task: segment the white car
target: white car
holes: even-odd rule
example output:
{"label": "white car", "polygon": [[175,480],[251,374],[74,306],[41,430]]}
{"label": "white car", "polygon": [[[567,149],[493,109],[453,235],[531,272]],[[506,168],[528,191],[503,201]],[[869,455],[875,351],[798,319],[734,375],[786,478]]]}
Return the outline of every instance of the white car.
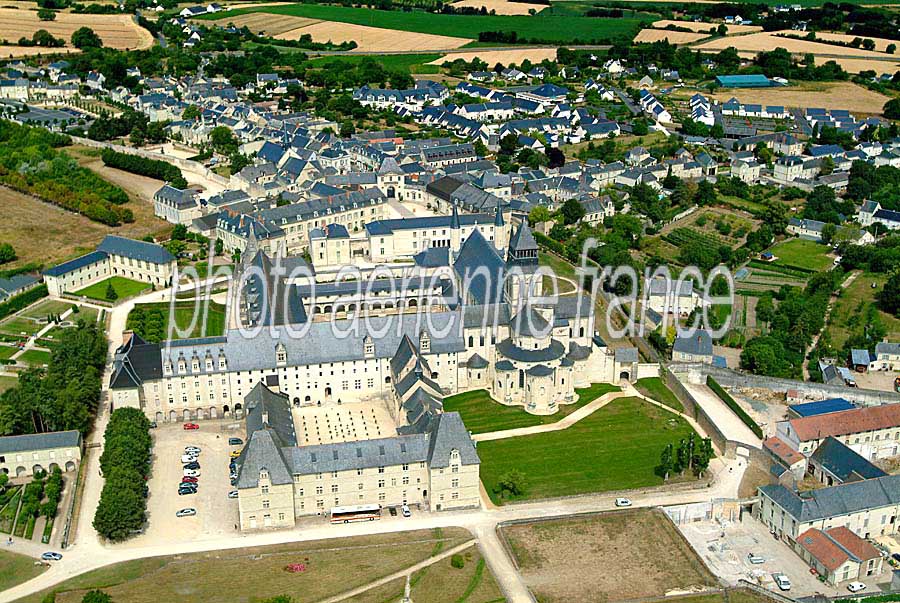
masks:
{"label": "white car", "polygon": [[195,516],[197,512],[195,508],[185,508],[176,512],[176,517],[182,517]]}
{"label": "white car", "polygon": [[792,585],[790,581],[786,575],[780,573],[772,574],[772,578],[779,589],[783,591],[788,591],[791,589]]}
{"label": "white car", "polygon": [[632,506],[632,502],[627,498],[616,498],[615,501],[615,506],[621,508],[626,507],[630,507]]}
{"label": "white car", "polygon": [[404,504],[401,508],[401,513],[403,517],[411,517],[411,511],[409,507],[409,506]]}
{"label": "white car", "polygon": [[201,453],[201,449],[199,447],[191,446],[187,446],[184,450],[184,454],[198,455]]}
{"label": "white car", "polygon": [[201,475],[199,470],[185,469],[183,472],[183,476],[186,477],[195,477],[199,478]]}
{"label": "white car", "polygon": [[752,564],[761,564],[765,563],[765,558],[761,556],[755,554],[751,552],[748,555],[748,561]]}
{"label": "white car", "polygon": [[859,581],[855,581],[850,583],[847,587],[848,591],[854,593],[859,592],[867,588],[867,585]]}
{"label": "white car", "polygon": [[227,495],[229,499],[237,499],[238,497],[238,490],[233,490],[228,492],[228,495]]}
{"label": "white car", "polygon": [[186,463],[196,462],[198,459],[198,457],[193,455],[187,454],[181,456],[181,460],[182,464],[188,464]]}

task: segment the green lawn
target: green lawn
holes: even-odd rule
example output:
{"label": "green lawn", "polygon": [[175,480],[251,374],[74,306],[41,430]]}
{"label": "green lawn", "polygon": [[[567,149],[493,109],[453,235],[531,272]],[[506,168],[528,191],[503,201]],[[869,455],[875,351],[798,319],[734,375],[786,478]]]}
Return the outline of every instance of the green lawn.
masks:
{"label": "green lawn", "polygon": [[776,245],[769,250],[778,258],[773,265],[780,265],[799,268],[814,271],[822,271],[832,266],[832,260],[825,255],[829,252],[828,246],[808,240],[796,238],[787,240]]}
{"label": "green lawn", "polygon": [[478,40],[479,32],[492,31],[516,32],[520,40],[535,39],[544,41],[570,43],[577,40],[587,43],[591,42],[630,41],[640,28],[642,20],[632,18],[606,19],[572,16],[504,16],[435,14],[422,11],[389,11],[328,5],[306,4],[288,4],[284,5],[243,8],[198,18],[220,20],[248,13],[262,12],[406,31],[474,39]]}
{"label": "green lawn", "polygon": [[479,390],[468,392],[445,398],[443,405],[446,412],[459,412],[468,430],[474,433],[482,433],[554,423],[604,394],[609,392],[620,391],[619,387],[607,384],[594,384],[587,388],[576,390],[580,398],[574,404],[560,405],[558,413],[547,416],[540,416],[527,413],[522,407],[504,405],[492,400],[486,390]]}
{"label": "green lawn", "polygon": [[35,566],[35,559],[22,555],[6,551],[0,551],[0,591],[5,590],[29,580],[40,574],[48,568],[43,566]]}
{"label": "green lawn", "polygon": [[32,349],[24,352],[17,360],[32,366],[42,366],[50,363],[51,353],[41,350],[36,350]]}
{"label": "green lawn", "polygon": [[18,349],[17,347],[8,345],[0,345],[0,361],[8,360]]}
{"label": "green lawn", "polygon": [[[126,324],[128,329],[132,329],[147,341],[154,342],[159,342],[169,337],[169,326],[170,308],[168,302],[146,304],[137,304],[129,315]],[[225,306],[210,301],[205,333],[202,328],[202,314],[197,320],[188,338],[223,335],[225,328]],[[194,301],[176,302],[175,311],[175,320],[178,328],[184,330],[189,327],[196,311]],[[172,338],[178,338],[178,334],[173,331]]]}
{"label": "green lawn", "polygon": [[108,286],[111,282],[113,288],[117,294],[117,299],[122,299],[131,297],[140,293],[145,290],[150,289],[150,285],[146,283],[133,280],[118,276],[114,276],[75,292],[74,295],[89,297],[87,298],[103,301],[109,301],[106,295]]}
{"label": "green lawn", "polygon": [[24,333],[29,336],[40,330],[41,325],[34,321],[29,319],[17,316],[6,318],[0,325],[0,332],[16,336],[20,336]]}
{"label": "green lawn", "polygon": [[640,392],[646,396],[664,404],[669,407],[680,412],[684,410],[683,405],[674,394],[659,377],[652,377],[637,380],[636,387]]}
{"label": "green lawn", "polygon": [[26,309],[21,315],[22,316],[38,319],[45,319],[49,313],[60,315],[71,308],[73,304],[70,302],[66,302],[58,300],[44,299]]}
{"label": "green lawn", "polygon": [[493,489],[503,474],[516,469],[523,474],[527,483],[523,499],[538,499],[596,492],[637,488],[660,485],[664,482],[654,471],[664,447],[688,436],[693,431],[684,420],[637,398],[623,398],[616,400],[565,430],[506,439],[480,442],[478,446],[482,482],[494,502],[500,503]]}
{"label": "green lawn", "polygon": [[[851,335],[862,335],[870,321],[870,317],[874,315],[884,325],[889,340],[894,341],[900,332],[900,319],[879,309],[876,302],[876,296],[882,289],[887,277],[882,274],[862,273],[846,289],[842,290],[832,309],[825,331],[829,345],[839,352]],[[872,289],[872,283],[877,286]]]}

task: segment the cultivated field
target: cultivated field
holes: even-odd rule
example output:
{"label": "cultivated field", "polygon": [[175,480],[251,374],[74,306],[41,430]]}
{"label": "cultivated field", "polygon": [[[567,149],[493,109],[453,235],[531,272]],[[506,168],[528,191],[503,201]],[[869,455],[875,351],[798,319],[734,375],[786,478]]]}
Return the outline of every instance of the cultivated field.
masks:
{"label": "cultivated field", "polygon": [[[732,47],[740,51],[751,51],[755,52],[768,51],[780,47],[797,54],[836,55],[844,57],[857,57],[861,58],[874,57],[891,57],[887,54],[861,49],[839,47],[823,43],[803,40],[797,40],[778,36],[773,32],[759,32],[745,35],[719,38],[700,44],[695,48],[702,50],[721,50]],[[824,57],[822,62],[828,59]]]}
{"label": "cultivated field", "polygon": [[716,581],[667,517],[661,512],[653,509],[602,514],[587,517],[508,526],[502,528],[503,535],[509,544],[524,580],[539,601],[547,603],[584,603],[602,601],[639,600],[664,596],[675,591],[700,591],[714,588]]}
{"label": "cultivated field", "polygon": [[43,47],[26,47],[10,45],[0,45],[0,58],[15,58],[37,56],[43,56],[53,54],[66,54],[74,52],[78,52],[78,49],[71,47],[56,48],[50,49]]}
{"label": "cultivated field", "polygon": [[237,27],[246,27],[256,34],[264,34],[270,36],[274,36],[319,22],[318,20],[285,15],[274,15],[267,13],[249,13],[215,21],[219,25],[225,26],[232,24]]}
{"label": "cultivated field", "polygon": [[[897,45],[897,41],[888,39],[863,36],[857,36],[839,33],[821,32],[816,32],[816,39],[844,42],[847,43],[858,37],[862,39],[871,39],[875,44],[875,50],[879,52],[884,52],[887,46],[891,44]],[[844,47],[839,46],[833,46],[839,54]],[[783,31],[778,33],[791,33],[796,34],[796,32]]]}
{"label": "cultivated field", "polygon": [[383,52],[409,50],[445,50],[458,48],[470,42],[469,39],[364,26],[337,22],[321,21],[302,27],[283,32],[273,37],[280,39],[298,39],[303,35],[311,35],[313,41],[339,43],[352,40],[357,43],[357,52]]}
{"label": "cultivated field", "polygon": [[[153,37],[148,31],[138,26],[129,15],[107,15],[79,14],[58,12],[54,21],[40,21],[36,11],[1,8],[0,13],[0,38],[10,41],[16,41],[23,36],[29,38],[39,29],[47,30],[50,34],[63,39],[69,44],[72,33],[80,27],[90,27],[103,40],[104,46],[119,49],[148,49],[153,43]],[[42,51],[54,50],[46,48]]]}
{"label": "cultivated field", "polygon": [[476,58],[483,60],[489,65],[493,65],[499,62],[505,65],[518,64],[527,59],[533,63],[539,63],[545,59],[556,60],[556,48],[550,48],[494,50],[487,49],[476,51],[460,51],[446,54],[430,62],[431,65],[440,65],[448,61],[462,59],[468,62]]}
{"label": "cultivated field", "polygon": [[452,7],[471,7],[479,9],[483,7],[490,12],[493,11],[498,15],[529,15],[529,10],[534,9],[537,13],[548,7],[546,4],[530,4],[522,2],[510,2],[506,0],[461,0],[452,3]]}
{"label": "cultivated field", "polygon": [[[697,32],[709,32],[710,29],[717,28],[719,23],[694,22],[673,20],[660,20],[652,24],[654,28],[664,29],[669,25],[690,29]],[[761,26],[730,25],[726,25],[729,34],[738,34],[762,31]]]}
{"label": "cultivated field", "polygon": [[742,102],[791,107],[826,107],[849,110],[858,113],[879,114],[884,104],[888,101],[889,97],[850,82],[840,82],[836,83],[813,83],[784,87],[753,89],[733,89],[721,90],[711,96],[720,101],[726,101],[733,97]]}
{"label": "cultivated field", "polygon": [[706,33],[699,33],[675,31],[660,29],[644,29],[639,32],[634,41],[638,43],[650,43],[665,40],[672,44],[691,44],[710,36]]}

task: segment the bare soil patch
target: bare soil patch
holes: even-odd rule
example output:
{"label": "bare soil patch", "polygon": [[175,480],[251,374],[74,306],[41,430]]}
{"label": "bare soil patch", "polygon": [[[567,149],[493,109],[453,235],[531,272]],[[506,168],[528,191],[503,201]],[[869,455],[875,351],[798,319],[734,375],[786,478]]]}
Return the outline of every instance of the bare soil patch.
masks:
{"label": "bare soil patch", "polygon": [[493,10],[497,15],[529,15],[529,10],[534,9],[537,13],[548,7],[546,4],[530,4],[522,2],[512,2],[505,0],[460,0],[451,4],[455,7],[470,7],[478,9],[483,7],[489,12]]}
{"label": "bare soil patch", "polygon": [[[64,39],[69,46],[72,32],[81,27],[90,27],[103,40],[104,46],[119,49],[148,49],[153,43],[153,37],[148,31],[138,26],[129,15],[120,14],[104,15],[64,13],[57,13],[55,21],[40,21],[36,11],[5,8],[0,8],[0,38],[10,41],[16,41],[23,36],[30,38],[38,29],[43,29],[55,36]],[[45,52],[49,49],[41,49]]]}
{"label": "bare soil patch", "polygon": [[839,47],[825,43],[801,40],[777,36],[775,32],[759,32],[738,36],[732,36],[710,40],[697,46],[700,50],[720,50],[733,47],[739,51],[751,51],[755,52],[768,51],[780,47],[785,49],[792,53],[803,54],[809,53],[826,55],[831,54],[846,57],[891,57],[887,54],[861,49]]}
{"label": "bare soil patch", "polygon": [[[696,32],[707,32],[711,29],[717,28],[720,23],[695,22],[672,20],[661,20],[653,23],[654,28],[664,29],[669,25],[690,29]],[[758,26],[736,25],[725,25],[729,34],[738,34],[756,32],[762,31],[762,27]]]}
{"label": "bare soil patch", "polygon": [[472,41],[468,39],[412,32],[325,21],[320,21],[309,25],[286,31],[274,36],[279,39],[298,39],[301,35],[309,34],[315,42],[328,42],[339,43],[347,41],[356,41],[358,52],[379,52],[415,50],[419,51],[456,49]]}
{"label": "bare soil patch", "polygon": [[248,27],[253,33],[274,36],[299,28],[319,22],[318,20],[286,15],[280,15],[262,12],[239,15],[225,19],[219,19],[214,22],[221,25],[233,24],[237,27]]}
{"label": "bare soil patch", "polygon": [[716,580],[667,517],[660,511],[650,509],[600,514],[588,517],[507,526],[501,529],[512,551],[524,580],[538,600],[547,603],[594,603],[600,601],[638,600],[675,593],[707,590],[716,584]]}
{"label": "bare soil patch", "polygon": [[838,109],[845,109],[862,114],[879,114],[884,104],[888,101],[889,97],[850,82],[840,82],[838,83],[818,83],[806,85],[756,89],[731,89],[719,91],[711,96],[720,101],[725,101],[733,97],[742,102],[791,107],[826,107]]}
{"label": "bare soil patch", "polygon": [[635,38],[633,42],[642,43],[650,43],[665,40],[672,44],[687,44],[696,42],[710,36],[706,33],[674,31],[662,29],[642,29]]}
{"label": "bare soil patch", "polygon": [[468,62],[478,58],[492,65],[498,62],[508,65],[512,63],[519,64],[526,59],[534,63],[539,63],[545,59],[554,60],[556,56],[556,48],[533,48],[527,49],[492,50],[487,49],[472,51],[465,51],[449,53],[428,64],[435,65],[440,65],[447,61],[453,61],[457,59],[462,59]]}

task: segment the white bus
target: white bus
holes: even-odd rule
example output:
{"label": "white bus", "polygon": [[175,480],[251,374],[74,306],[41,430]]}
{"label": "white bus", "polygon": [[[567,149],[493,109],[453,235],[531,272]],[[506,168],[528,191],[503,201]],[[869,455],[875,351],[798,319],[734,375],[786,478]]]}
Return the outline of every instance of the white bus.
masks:
{"label": "white bus", "polygon": [[381,506],[376,504],[370,505],[337,506],[331,509],[331,523],[348,523],[358,521],[372,521],[381,518]]}

